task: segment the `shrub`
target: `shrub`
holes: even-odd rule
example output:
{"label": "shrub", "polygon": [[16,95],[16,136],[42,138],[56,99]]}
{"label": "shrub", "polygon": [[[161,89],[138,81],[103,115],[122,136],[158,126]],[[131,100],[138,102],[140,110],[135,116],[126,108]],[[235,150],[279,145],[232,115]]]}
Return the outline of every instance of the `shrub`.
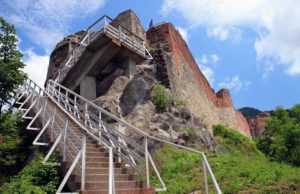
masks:
{"label": "shrub", "polygon": [[189,127],[185,128],[181,128],[180,131],[185,132],[187,132],[189,139],[192,141],[196,140],[197,136],[197,135],[194,129]]}
{"label": "shrub", "polygon": [[164,86],[160,84],[155,84],[153,88],[154,96],[154,102],[157,107],[163,109],[163,110],[167,109],[170,105],[171,101],[170,98],[166,92],[166,90]]}
{"label": "shrub", "polygon": [[300,166],[300,122],[299,124],[300,118],[300,105],[295,105],[289,112],[281,107],[278,107],[274,112],[273,116],[266,121],[265,130],[264,134],[260,136],[257,140],[257,147],[270,158],[276,161],[285,162],[296,165],[296,166]]}
{"label": "shrub", "polygon": [[224,126],[220,125],[216,125],[214,126],[213,127],[213,132],[214,136],[223,138],[222,139],[222,143],[226,146],[233,151],[241,152],[243,153],[250,154],[253,152],[258,152],[258,151],[254,142],[253,142],[248,138],[236,131],[236,130],[228,128]]}
{"label": "shrub", "polygon": [[19,126],[21,122],[21,118],[20,115],[8,111],[3,113],[0,122],[0,173],[5,175],[9,175],[13,174],[20,165],[27,156],[29,151],[30,151],[30,147],[28,150],[27,146],[24,146],[26,138],[26,136],[21,134],[19,130]]}
{"label": "shrub", "polygon": [[[0,189],[0,193],[6,194],[17,193],[25,193],[42,194],[55,193],[59,182],[59,176],[58,172],[57,167],[53,166],[46,166],[41,163],[43,158],[40,153],[36,158],[29,163],[18,175],[11,179],[11,182],[7,183]],[[51,161],[54,161],[52,157]]]}
{"label": "shrub", "polygon": [[175,100],[174,104],[177,105],[185,105],[187,103],[183,100],[179,99],[177,100]]}

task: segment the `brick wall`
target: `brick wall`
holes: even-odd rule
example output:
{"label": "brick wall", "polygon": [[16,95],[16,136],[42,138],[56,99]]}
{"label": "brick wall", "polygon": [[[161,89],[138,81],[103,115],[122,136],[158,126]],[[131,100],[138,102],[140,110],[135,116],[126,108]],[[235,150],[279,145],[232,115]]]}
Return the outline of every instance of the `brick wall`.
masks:
{"label": "brick wall", "polygon": [[250,137],[250,130],[247,121],[240,112],[236,111],[233,106],[232,100],[228,89],[223,89],[216,93],[211,87],[207,80],[200,70],[185,41],[171,23],[160,23],[151,28],[147,32],[147,39],[151,47],[163,49],[165,59],[169,74],[171,83],[171,92],[175,98],[180,98],[185,101],[194,114],[199,116],[210,129],[212,125],[221,123],[229,127],[237,129],[242,133]]}

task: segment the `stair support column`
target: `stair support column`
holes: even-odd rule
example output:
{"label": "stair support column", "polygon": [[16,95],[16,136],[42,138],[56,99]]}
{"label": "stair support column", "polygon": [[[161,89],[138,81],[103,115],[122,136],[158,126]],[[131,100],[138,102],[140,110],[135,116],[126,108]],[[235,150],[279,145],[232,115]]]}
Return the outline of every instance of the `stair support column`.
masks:
{"label": "stair support column", "polygon": [[148,139],[149,138],[145,137],[145,158],[146,172],[146,176],[147,188],[151,187],[150,186],[149,171],[149,162],[148,158],[149,160],[148,153]]}

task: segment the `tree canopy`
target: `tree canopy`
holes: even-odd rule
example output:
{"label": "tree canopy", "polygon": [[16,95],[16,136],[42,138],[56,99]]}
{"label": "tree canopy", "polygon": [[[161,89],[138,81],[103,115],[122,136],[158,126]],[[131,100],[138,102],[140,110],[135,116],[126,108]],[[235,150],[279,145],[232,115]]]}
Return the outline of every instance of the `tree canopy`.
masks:
{"label": "tree canopy", "polygon": [[257,139],[257,145],[259,149],[272,159],[277,161],[281,161],[289,163],[300,166],[300,104],[297,104],[288,111],[279,106],[274,112],[273,116],[269,118],[266,122],[266,127],[265,125],[266,131],[262,136]]}
{"label": "tree canopy", "polygon": [[0,16],[0,113],[4,104],[9,103],[9,101],[14,94],[15,89],[21,84],[22,84],[26,77],[26,74],[21,70],[25,65],[21,60],[22,56],[21,52],[18,50],[17,46],[18,40],[16,35],[16,31],[13,25],[9,24],[4,18]]}

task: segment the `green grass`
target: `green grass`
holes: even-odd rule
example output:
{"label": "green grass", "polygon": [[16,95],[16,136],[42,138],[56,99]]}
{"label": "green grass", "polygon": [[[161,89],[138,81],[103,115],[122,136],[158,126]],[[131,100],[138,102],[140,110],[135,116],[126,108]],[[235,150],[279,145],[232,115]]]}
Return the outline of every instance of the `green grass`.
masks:
{"label": "green grass", "polygon": [[[230,129],[218,127],[214,130],[216,139],[222,146],[222,153],[211,153],[205,151],[209,162],[223,193],[283,193],[300,193],[300,169],[286,164],[271,162],[261,153],[257,150],[253,142]],[[166,184],[168,189],[168,193],[172,194],[177,193],[190,193],[195,190],[199,190],[203,191],[203,176],[201,166],[201,159],[198,155],[169,146],[165,146],[155,151],[154,156],[156,163],[160,169],[161,175]],[[153,183],[158,185],[158,181],[153,174],[152,179]],[[211,182],[209,182],[209,191],[213,193],[213,188]]]}

